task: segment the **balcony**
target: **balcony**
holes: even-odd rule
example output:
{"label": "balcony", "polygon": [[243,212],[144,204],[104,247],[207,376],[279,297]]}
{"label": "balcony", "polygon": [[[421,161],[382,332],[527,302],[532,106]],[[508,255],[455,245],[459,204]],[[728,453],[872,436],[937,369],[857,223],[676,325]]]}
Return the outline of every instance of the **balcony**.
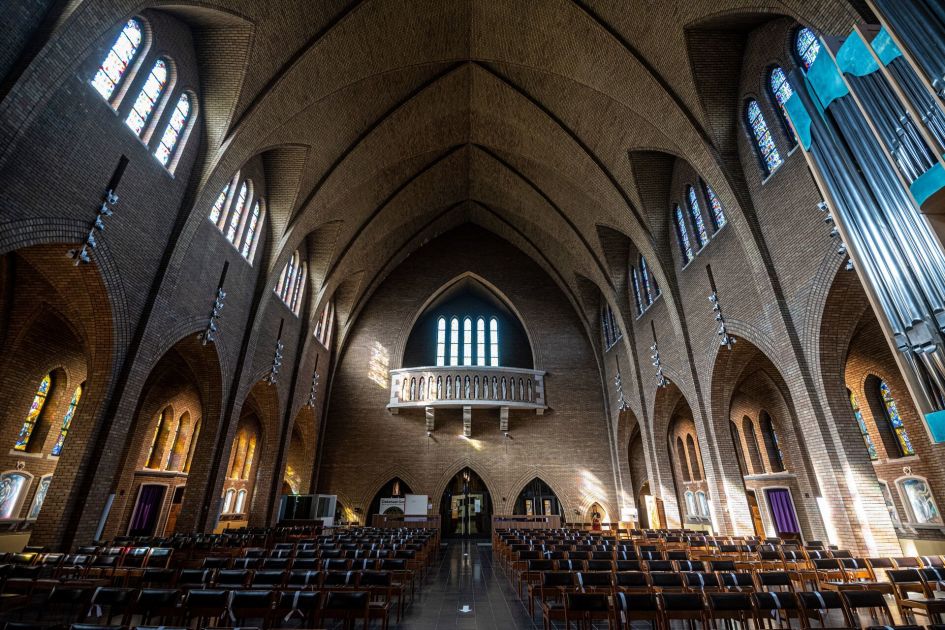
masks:
{"label": "balcony", "polygon": [[391,394],[388,409],[395,414],[402,408],[427,408],[500,409],[507,413],[508,409],[534,410],[540,416],[546,408],[544,386],[544,371],[519,368],[476,366],[449,366],[445,367],[421,367],[390,370]]}

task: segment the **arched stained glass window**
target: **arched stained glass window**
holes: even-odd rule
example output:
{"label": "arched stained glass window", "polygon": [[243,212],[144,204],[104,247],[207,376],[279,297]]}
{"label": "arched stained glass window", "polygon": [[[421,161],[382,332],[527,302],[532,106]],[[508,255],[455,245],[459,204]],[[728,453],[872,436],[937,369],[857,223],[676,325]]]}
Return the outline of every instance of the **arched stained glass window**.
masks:
{"label": "arched stained glass window", "polygon": [[497,367],[500,365],[499,348],[499,338],[498,321],[494,318],[490,318],[490,361],[491,366]]}
{"label": "arched stained glass window", "polygon": [[699,242],[700,248],[705,246],[708,241],[708,236],[703,219],[701,210],[694,187],[690,185],[687,188],[688,207],[694,228],[697,240]]}
{"label": "arched stained glass window", "polygon": [[758,153],[767,174],[771,173],[782,164],[782,160],[773,140],[757,100],[751,99],[746,106],[746,119],[753,135]]}
{"label": "arched stained glass window", "polygon": [[167,166],[171,158],[174,153],[190,114],[191,108],[190,98],[188,94],[184,93],[180,97],[170,120],[162,136],[159,144],[155,152],[155,155],[163,166]]}
{"label": "arched stained glass window", "polygon": [[274,290],[295,315],[299,314],[301,299],[304,292],[304,284],[307,277],[307,268],[305,262],[301,258],[297,249],[287,263]]}
{"label": "arched stained glass window", "polygon": [[226,202],[230,187],[230,182],[223,189],[212,206],[209,218],[213,224],[217,224],[219,223],[224,206]]}
{"label": "arched stained glass window", "polygon": [[485,321],[481,316],[477,321],[476,338],[476,364],[479,366],[486,366],[486,344]]}
{"label": "arched stained glass window", "polygon": [[255,250],[254,246],[261,217],[261,202],[257,199],[250,215],[243,241],[241,252],[242,256],[252,263],[252,254]]}
{"label": "arched stained glass window", "polygon": [[27,451],[29,446],[30,439],[40,418],[47,399],[51,391],[51,375],[47,373],[41,381],[37,389],[25,420],[24,421],[15,443],[14,450],[21,451]]}
{"label": "arched stained glass window", "polygon": [[446,334],[446,319],[442,317],[438,319],[437,326],[436,349],[436,366],[445,366]]}
{"label": "arched stained glass window", "polygon": [[639,279],[636,267],[630,267],[630,280],[634,297],[638,317],[642,314],[644,310],[640,292]]}
{"label": "arched stained glass window", "polygon": [[692,260],[694,256],[688,235],[688,231],[681,208],[677,205],[674,206],[674,223],[684,266]]}
{"label": "arched stained glass window", "polygon": [[647,264],[645,259],[641,254],[639,261],[640,261],[641,289],[646,306],[653,304],[653,295],[651,291],[650,280]]}
{"label": "arched stained glass window", "polygon": [[152,68],[146,81],[126,119],[126,124],[139,136],[143,133],[159,99],[167,85],[168,71],[167,61],[163,59],[158,59]]}
{"label": "arched stained glass window", "polygon": [[59,435],[51,451],[52,456],[59,456],[61,452],[78,404],[81,398],[83,391],[83,385],[81,384],[75,389],[71,398],[66,412],[64,415],[62,424]]}
{"label": "arched stained glass window", "polygon": [[803,27],[797,31],[795,38],[795,52],[799,61],[805,70],[809,69],[816,59],[820,51],[821,45],[815,33],[809,27]]}
{"label": "arched stained glass window", "polygon": [[463,320],[463,365],[467,366],[472,365],[472,353],[473,349],[472,328],[472,320],[468,317]]}
{"label": "arched stained glass window", "polygon": [[143,38],[141,23],[135,19],[130,19],[125,25],[109,52],[97,71],[91,82],[93,86],[104,99],[110,100],[138,51]]}
{"label": "arched stained glass window", "polygon": [[851,391],[847,389],[852,410],[856,421],[868,451],[871,460],[878,460],[878,454],[874,444],[870,436],[867,428],[855,394]]}
{"label": "arched stained glass window", "polygon": [[450,366],[456,366],[459,362],[459,320],[455,317],[451,319],[450,326],[450,358],[449,356]]}
{"label": "arched stained glass window", "polygon": [[710,208],[710,216],[715,232],[723,227],[727,221],[721,202],[714,190],[709,186],[705,184],[705,192]]}
{"label": "arched stained glass window", "polygon": [[896,402],[888,385],[885,381],[880,381],[879,387],[886,417],[897,439],[901,456],[909,456],[915,454],[913,446],[901,419]]}
{"label": "arched stained glass window", "polygon": [[245,180],[239,190],[237,197],[232,206],[226,232],[226,239],[235,244],[237,231],[240,221],[248,202],[249,193],[248,182]]}

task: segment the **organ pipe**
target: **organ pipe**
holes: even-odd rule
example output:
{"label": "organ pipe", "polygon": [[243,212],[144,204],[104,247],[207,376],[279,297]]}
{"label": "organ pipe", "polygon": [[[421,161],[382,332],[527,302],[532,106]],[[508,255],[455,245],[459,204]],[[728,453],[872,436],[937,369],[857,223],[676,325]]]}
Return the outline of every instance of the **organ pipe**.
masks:
{"label": "organ pipe", "polygon": [[[922,210],[937,206],[945,195],[945,165],[941,154],[945,141],[945,113],[896,44],[896,38],[884,28],[869,44],[856,30],[841,42],[826,47],[806,72],[796,68],[788,77],[794,92],[784,107],[825,198],[831,203],[834,219],[855,262],[855,266],[899,353],[933,439],[945,443],[945,253]],[[924,39],[911,53],[933,84],[945,89],[945,36],[930,37],[945,21],[945,13],[918,3],[876,0],[877,7],[895,3],[894,16],[887,16],[887,22],[899,30],[900,41],[911,41],[920,33]]]}

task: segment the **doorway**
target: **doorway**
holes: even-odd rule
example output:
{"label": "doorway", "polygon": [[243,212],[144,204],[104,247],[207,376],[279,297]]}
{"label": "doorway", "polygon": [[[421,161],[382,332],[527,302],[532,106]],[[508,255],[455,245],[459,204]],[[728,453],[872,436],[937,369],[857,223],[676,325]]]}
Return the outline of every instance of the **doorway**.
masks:
{"label": "doorway", "polygon": [[801,540],[800,530],[793,501],[789,488],[767,488],[765,492],[777,536],[783,539],[796,540]]}
{"label": "doorway", "polygon": [[563,516],[561,505],[556,495],[546,483],[539,478],[535,478],[522,490],[516,500],[513,514],[530,516],[553,515]]}
{"label": "doorway", "polygon": [[154,535],[168,486],[159,484],[143,484],[140,488],[136,504],[131,519],[128,532],[128,536],[150,536]]}
{"label": "doorway", "polygon": [[754,490],[746,490],[746,497],[754,530],[756,536],[761,537],[765,537],[765,532],[757,497]]}
{"label": "doorway", "polygon": [[441,524],[443,536],[453,538],[489,538],[491,534],[491,521],[492,511],[490,493],[481,478],[471,468],[465,468],[454,476],[447,485],[441,498],[440,506]]}

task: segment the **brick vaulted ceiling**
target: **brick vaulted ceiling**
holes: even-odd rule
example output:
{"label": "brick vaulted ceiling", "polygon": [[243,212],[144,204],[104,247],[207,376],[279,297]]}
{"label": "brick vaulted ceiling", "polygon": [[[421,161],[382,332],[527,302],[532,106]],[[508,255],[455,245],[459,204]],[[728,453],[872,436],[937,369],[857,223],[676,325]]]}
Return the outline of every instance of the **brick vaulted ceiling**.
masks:
{"label": "brick vaulted ceiling", "polygon": [[[718,123],[726,94],[737,88],[738,74],[729,69],[716,75],[691,61],[701,51],[710,56],[712,37],[688,37],[696,29],[738,34],[766,19],[787,15],[827,32],[856,18],[847,2],[824,2],[812,16],[809,0],[278,0],[207,1],[159,6],[206,30],[196,36],[203,80],[209,157],[195,194],[195,209],[208,208],[228,177],[247,160],[262,153],[266,164],[274,243],[267,264],[272,278],[295,248],[305,242],[313,271],[311,293],[318,302],[343,291],[353,313],[397,263],[425,241],[465,222],[474,222],[512,242],[541,264],[578,306],[579,277],[607,289],[620,283],[600,231],[622,234],[650,259],[658,277],[667,285],[661,264],[667,260],[666,207],[654,207],[653,183],[667,181],[673,155],[685,157],[718,191],[738,223],[739,196],[726,165],[735,129]],[[208,84],[215,79],[231,83],[232,90],[213,90]],[[708,85],[713,80],[735,82],[735,86]],[[219,36],[221,24],[235,35]]]}

